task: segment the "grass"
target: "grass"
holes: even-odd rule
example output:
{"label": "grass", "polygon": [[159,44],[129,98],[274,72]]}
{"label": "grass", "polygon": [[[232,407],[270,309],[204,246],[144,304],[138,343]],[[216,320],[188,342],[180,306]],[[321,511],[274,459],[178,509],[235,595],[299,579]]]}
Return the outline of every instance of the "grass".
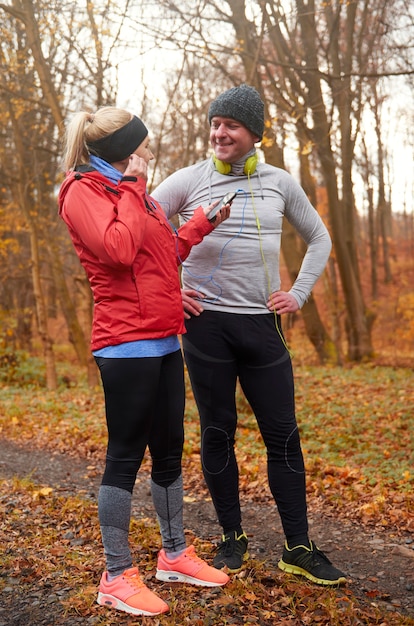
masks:
{"label": "grass", "polygon": [[[251,624],[263,626],[298,626],[318,624],[328,626],[353,626],[365,624],[385,626],[413,626],[414,621],[394,613],[385,613],[373,605],[362,607],[347,587],[338,589],[318,588],[308,583],[295,580],[267,569],[266,564],[254,560],[223,589],[213,589],[154,583],[154,575],[159,534],[155,520],[133,520],[131,527],[131,543],[144,580],[163,597],[168,598],[170,613],[159,618],[138,618],[104,610],[96,605],[96,590],[103,565],[101,551],[95,549],[100,542],[96,520],[96,503],[90,500],[56,494],[52,489],[40,488],[29,481],[15,479],[11,481],[3,481],[0,497],[0,506],[5,515],[0,526],[0,540],[5,547],[1,557],[2,575],[0,579],[0,587],[3,593],[9,593],[5,585],[18,580],[20,594],[35,587],[46,595],[55,594],[57,599],[51,609],[54,620],[59,609],[58,623],[81,617],[84,623],[96,625],[150,626],[217,626]],[[202,556],[211,558],[211,547],[195,538],[196,551]],[[35,625],[37,621],[27,621],[29,625]]]}
{"label": "grass", "polygon": [[[65,624],[70,618],[82,617],[85,623],[106,626],[111,626],[115,623],[127,626],[147,625],[166,626],[218,626],[246,624],[292,626],[320,624],[328,626],[354,626],[358,624],[375,624],[386,626],[410,624],[414,622],[395,613],[385,614],[374,606],[362,607],[347,588],[335,589],[316,588],[308,583],[295,581],[268,570],[265,563],[253,561],[223,589],[202,589],[179,585],[157,584],[157,592],[169,599],[170,614],[157,618],[139,618],[101,610],[95,603],[99,574],[103,567],[101,551],[95,549],[99,542],[95,502],[77,497],[60,496],[49,489],[41,489],[27,480],[16,480],[4,482],[0,503],[1,509],[6,515],[0,527],[0,539],[5,547],[2,557],[2,576],[18,579],[20,594],[34,585],[48,595],[55,591],[61,613],[57,623]],[[139,561],[142,575],[152,588],[159,534],[154,520],[133,520],[131,528],[131,544],[134,548],[134,558]],[[200,555],[209,557],[211,548],[195,539],[197,551]]]}
{"label": "grass", "polygon": [[[3,590],[8,579],[19,579],[19,588],[35,584],[60,589],[59,605],[70,616],[80,616],[88,623],[108,626],[112,624],[166,626],[216,626],[250,624],[288,626],[314,624],[348,626],[360,624],[397,625],[414,624],[414,620],[383,612],[374,606],[361,606],[349,589],[321,589],[305,582],[298,582],[268,570],[265,563],[253,561],[222,590],[189,589],[181,585],[171,590],[165,584],[159,587],[161,594],[170,599],[171,613],[161,618],[135,618],[104,613],[95,604],[98,577],[103,565],[96,515],[96,502],[86,497],[63,497],[46,487],[18,479],[1,483],[0,506],[3,514],[0,526],[0,540],[6,548],[1,557],[2,576],[0,586]],[[369,524],[392,528],[395,533],[409,533],[414,518],[413,471],[414,393],[411,370],[365,365],[344,368],[309,366],[298,364],[296,368],[297,413],[307,468],[308,495],[310,501],[322,501],[341,515]],[[102,390],[88,388],[81,372],[72,366],[69,371],[72,384],[62,383],[56,392],[48,392],[37,382],[30,381],[26,363],[24,386],[17,381],[3,382],[0,398],[0,433],[3,438],[42,449],[46,448],[86,458],[102,460],[106,442]],[[237,443],[241,472],[241,489],[246,497],[266,492],[266,457],[254,418],[242,394],[238,390],[237,401],[240,418]],[[200,442],[197,411],[188,385],[184,458],[184,474],[187,492],[201,498],[199,455]],[[156,521],[147,519],[133,521],[131,541],[145,576],[152,580],[159,537]],[[195,538],[197,552],[211,558],[211,545]]]}
{"label": "grass", "polygon": [[[358,506],[366,518],[369,502],[378,502],[379,495],[386,500],[385,510],[397,507],[402,513],[398,522],[402,530],[414,510],[414,391],[412,371],[407,368],[375,367],[366,364],[347,368],[308,366],[296,366],[296,394],[297,414],[307,469],[309,495],[320,493],[335,507],[355,505],[355,514],[358,518]],[[87,457],[102,456],[106,440],[102,389],[88,389],[80,371],[76,376],[77,386],[61,385],[57,392],[48,392],[44,388],[32,385],[23,390],[19,384],[3,385],[0,400],[0,432],[3,437],[20,442],[29,441],[33,445]],[[242,393],[238,391],[239,428],[237,435],[237,446],[242,469],[242,489],[257,480],[266,481],[265,453],[255,419]],[[188,384],[184,460],[188,474],[199,473],[199,453],[200,443],[197,411]],[[338,484],[334,490],[330,489],[330,478],[333,474]]]}

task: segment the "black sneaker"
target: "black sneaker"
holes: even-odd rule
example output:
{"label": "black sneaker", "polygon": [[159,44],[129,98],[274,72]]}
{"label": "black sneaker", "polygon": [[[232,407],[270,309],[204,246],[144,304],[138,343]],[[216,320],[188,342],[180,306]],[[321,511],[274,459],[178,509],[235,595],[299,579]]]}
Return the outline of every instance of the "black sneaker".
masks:
{"label": "black sneaker", "polygon": [[239,536],[238,537],[236,531],[222,536],[222,541],[218,546],[216,555],[213,560],[213,564],[215,568],[220,569],[227,567],[228,571],[233,573],[238,572],[241,568],[243,563],[249,556],[247,551],[248,541],[246,534],[244,533]]}
{"label": "black sneaker", "polygon": [[341,571],[334,567],[324,553],[315,546],[311,540],[310,548],[301,545],[289,550],[286,542],[283,551],[283,555],[278,564],[279,568],[288,573],[304,576],[315,583],[321,585],[339,585],[347,582],[346,577]]}

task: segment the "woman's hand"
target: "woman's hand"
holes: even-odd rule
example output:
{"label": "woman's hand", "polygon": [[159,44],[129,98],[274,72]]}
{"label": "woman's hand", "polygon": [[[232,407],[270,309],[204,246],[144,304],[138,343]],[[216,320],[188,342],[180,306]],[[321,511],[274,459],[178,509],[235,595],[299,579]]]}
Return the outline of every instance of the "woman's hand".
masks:
{"label": "woman's hand", "polygon": [[124,176],[133,176],[142,178],[147,182],[148,170],[148,163],[144,159],[140,157],[136,154],[131,154],[128,160],[128,164],[124,172]]}
{"label": "woman's hand", "polygon": [[[224,221],[230,216],[230,211],[231,203],[228,203],[221,208],[211,220],[210,220],[214,227],[215,228]],[[220,201],[215,201],[207,207],[203,208],[205,216],[209,219],[209,215],[214,208],[218,205]]]}
{"label": "woman's hand", "polygon": [[267,306],[270,311],[276,311],[277,314],[293,313],[299,310],[299,305],[294,296],[287,292],[281,291],[274,291],[270,296],[267,302]]}
{"label": "woman's hand", "polygon": [[182,289],[181,291],[183,307],[184,311],[184,319],[190,319],[191,315],[198,316],[203,312],[203,308],[199,298],[203,298],[203,294],[195,290],[186,290]]}

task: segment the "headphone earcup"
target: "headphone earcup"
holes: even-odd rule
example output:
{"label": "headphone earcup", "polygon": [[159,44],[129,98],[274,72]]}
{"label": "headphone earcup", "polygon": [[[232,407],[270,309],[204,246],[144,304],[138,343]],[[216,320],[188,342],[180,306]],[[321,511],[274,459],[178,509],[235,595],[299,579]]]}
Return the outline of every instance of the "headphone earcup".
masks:
{"label": "headphone earcup", "polygon": [[[220,160],[213,154],[213,161],[216,169],[220,174],[227,175],[231,173],[232,168],[231,164]],[[250,175],[255,172],[258,161],[257,153],[247,159],[244,165],[244,175]]]}
{"label": "headphone earcup", "polygon": [[213,160],[216,170],[221,174],[226,175],[230,174],[231,170],[231,164],[224,162],[213,156]]}
{"label": "headphone earcup", "polygon": [[244,172],[246,175],[250,175],[254,173],[255,172],[258,160],[257,154],[254,154],[246,160],[244,167]]}

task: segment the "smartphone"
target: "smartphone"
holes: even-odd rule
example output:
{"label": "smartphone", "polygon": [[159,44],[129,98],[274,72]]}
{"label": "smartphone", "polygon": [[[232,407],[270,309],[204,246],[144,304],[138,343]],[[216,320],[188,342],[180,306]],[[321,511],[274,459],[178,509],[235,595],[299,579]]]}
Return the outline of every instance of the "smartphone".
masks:
{"label": "smartphone", "polygon": [[215,208],[209,213],[208,217],[209,221],[213,222],[215,220],[216,214],[220,211],[222,207],[228,204],[231,204],[237,194],[237,190],[236,192],[230,192],[226,194]]}

